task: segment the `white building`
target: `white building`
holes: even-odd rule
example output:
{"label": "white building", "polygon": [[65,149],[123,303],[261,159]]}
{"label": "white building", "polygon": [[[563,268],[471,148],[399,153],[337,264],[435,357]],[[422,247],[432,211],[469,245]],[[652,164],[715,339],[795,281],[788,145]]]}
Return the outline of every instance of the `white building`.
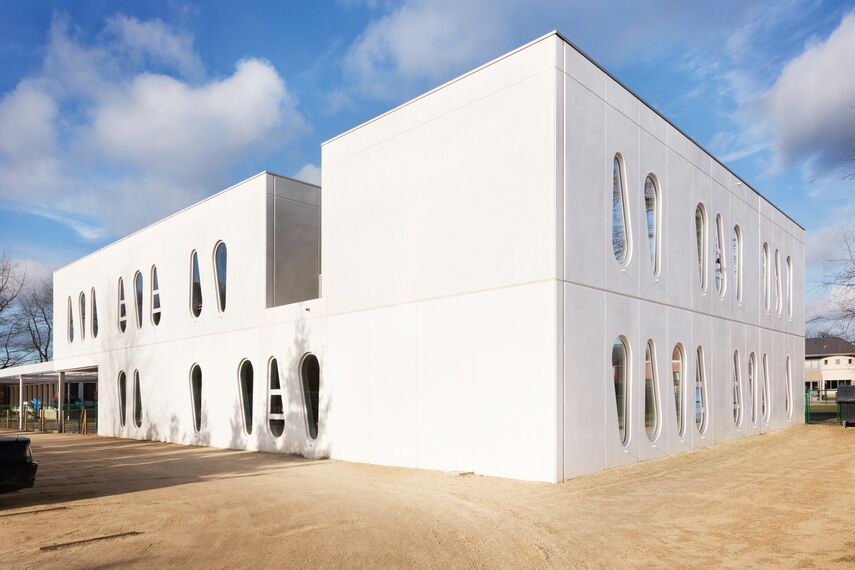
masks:
{"label": "white building", "polygon": [[99,435],[332,457],[343,460],[551,481],[779,429],[802,421],[804,230],[555,32],[551,33],[331,140],[322,146],[323,189],[264,172],[54,272],[56,349],[51,371],[98,369]]}

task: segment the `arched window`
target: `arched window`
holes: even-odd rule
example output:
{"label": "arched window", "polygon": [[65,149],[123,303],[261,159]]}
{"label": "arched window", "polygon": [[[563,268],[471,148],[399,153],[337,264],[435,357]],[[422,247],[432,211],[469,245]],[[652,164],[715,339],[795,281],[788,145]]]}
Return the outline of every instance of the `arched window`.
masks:
{"label": "arched window", "polygon": [[91,309],[92,313],[91,318],[91,333],[93,338],[97,338],[98,334],[98,319],[96,297],[94,288],[92,288],[90,292],[91,304]]}
{"label": "arched window", "polygon": [[190,300],[190,304],[191,314],[197,318],[200,316],[202,309],[202,294],[201,283],[197,252],[194,250],[191,254],[191,277]]}
{"label": "arched window", "polygon": [[118,377],[119,414],[120,422],[122,427],[124,428],[126,424],[126,401],[127,403],[126,376],[124,371],[120,371]]}
{"label": "arched window", "polygon": [[779,250],[775,249],[775,311],[780,317],[783,308],[782,293],[781,266],[781,260]]}
{"label": "arched window", "polygon": [[677,433],[682,436],[684,432],[683,412],[684,390],[683,376],[685,367],[684,364],[685,360],[682,345],[678,343],[674,347],[672,354],[672,361],[671,366],[675,405]]}
{"label": "arched window", "polygon": [[151,299],[150,304],[151,318],[152,322],[155,327],[159,325],[161,318],[161,308],[159,286],[158,274],[156,266],[153,265],[151,269]]}
{"label": "arched window", "polygon": [[319,397],[319,392],[320,370],[318,359],[314,354],[310,353],[304,356],[301,365],[301,380],[304,402],[304,407],[307,424],[308,434],[311,439],[316,439],[318,435]]}
{"label": "arched window", "polygon": [[120,332],[124,333],[127,326],[127,314],[125,294],[123,283],[123,280],[120,276],[118,283],[118,325]]}
{"label": "arched window", "polygon": [[658,392],[655,347],[652,338],[647,342],[645,358],[645,429],[648,437],[651,441],[655,440],[658,433],[659,427]]}
{"label": "arched window", "polygon": [[705,362],[703,348],[699,345],[696,352],[696,376],[695,399],[695,418],[698,431],[702,434],[705,432],[707,424],[707,399],[705,381]]}
{"label": "arched window", "polygon": [[613,160],[612,222],[612,242],[614,257],[622,267],[629,262],[631,247],[631,239],[628,203],[625,184],[625,176],[623,162],[621,155],[616,153]]}
{"label": "arched window", "polygon": [[740,376],[740,359],[738,351],[734,351],[733,360],[732,383],[732,394],[733,416],[734,423],[738,428],[741,424],[742,412],[742,400]]}
{"label": "arched window", "polygon": [[81,291],[79,295],[79,303],[80,325],[80,336],[81,340],[85,340],[86,326],[86,300],[84,292]]}
{"label": "arched window", "polygon": [[785,408],[788,419],[792,417],[793,409],[793,391],[791,373],[791,361],[789,356],[787,355],[785,365],[785,384],[784,388],[785,396]]}
{"label": "arched window", "polygon": [[628,414],[628,369],[628,348],[626,339],[621,336],[616,339],[613,344],[612,355],[613,383],[616,406],[619,434],[621,443],[625,446],[629,439],[629,434],[627,418]]}
{"label": "arched window", "polygon": [[218,308],[221,313],[225,310],[226,306],[227,267],[227,249],[225,243],[221,241],[216,244],[214,254],[214,260],[216,281],[218,305]]}
{"label": "arched window", "polygon": [[701,290],[706,292],[707,286],[707,242],[706,213],[703,204],[699,203],[696,207],[695,214],[696,243],[697,249],[697,260]]}
{"label": "arched window", "polygon": [[190,376],[190,384],[192,407],[192,413],[194,429],[196,432],[200,432],[202,421],[202,372],[199,364],[195,364],[191,367]]}
{"label": "arched window", "polygon": [[648,243],[648,250],[652,271],[655,277],[659,275],[659,247],[660,234],[659,230],[660,220],[659,189],[655,175],[649,174],[646,178],[644,188],[645,212],[646,216]]}
{"label": "arched window", "polygon": [[724,249],[724,241],[725,237],[721,214],[716,214],[716,241],[714,262],[714,270],[716,290],[720,296],[724,296],[726,291],[727,279],[727,274],[726,259]]}
{"label": "arched window", "polygon": [[752,424],[756,424],[756,417],[757,413],[756,404],[755,383],[756,373],[756,358],[754,353],[752,352],[749,357],[748,374],[748,392],[750,400],[751,416],[751,420]]}
{"label": "arched window", "polygon": [[764,353],[762,357],[762,365],[763,381],[761,397],[761,413],[765,422],[769,422],[771,412],[769,388],[769,376],[767,355]]}
{"label": "arched window", "polygon": [[787,311],[788,319],[792,320],[793,314],[793,270],[791,257],[787,255],[786,261],[787,277],[786,281],[787,307]]}
{"label": "arched window", "polygon": [[770,310],[771,304],[770,299],[771,295],[770,288],[770,256],[768,244],[764,242],[762,247],[761,256],[762,269],[761,272],[761,286],[763,287],[764,295],[764,305],[767,312]]}
{"label": "arched window", "polygon": [[285,423],[285,418],[282,393],[278,367],[277,358],[271,358],[269,362],[268,371],[269,378],[268,385],[268,423],[271,434],[275,437],[280,437],[284,431]]}
{"label": "arched window", "polygon": [[67,334],[68,342],[72,343],[74,339],[73,309],[72,304],[72,300],[69,295],[67,303]]}
{"label": "arched window", "polygon": [[138,429],[142,424],[143,409],[142,406],[139,376],[138,370],[134,370],[134,423]]}
{"label": "arched window", "polygon": [[143,277],[140,271],[136,271],[134,278],[135,308],[136,321],[138,329],[140,329],[142,325],[143,313]]}
{"label": "arched window", "polygon": [[243,413],[244,427],[246,435],[251,435],[253,428],[253,368],[250,360],[243,360],[240,365],[239,370],[239,387],[241,406]]}
{"label": "arched window", "polygon": [[737,302],[742,303],[742,237],[739,225],[735,225],[733,229],[732,246],[732,256],[734,284],[736,291]]}

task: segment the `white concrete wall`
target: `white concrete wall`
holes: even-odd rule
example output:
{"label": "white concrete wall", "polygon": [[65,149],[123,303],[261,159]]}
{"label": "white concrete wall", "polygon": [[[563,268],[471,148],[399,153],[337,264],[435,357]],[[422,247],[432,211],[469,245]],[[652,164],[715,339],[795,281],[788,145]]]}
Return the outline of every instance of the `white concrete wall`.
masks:
{"label": "white concrete wall", "polygon": [[[309,440],[297,368],[304,353],[313,351],[323,363],[323,304],[319,299],[266,310],[266,210],[269,174],[263,173],[58,270],[54,275],[56,341],[55,348],[56,370],[97,366],[99,375],[99,434],[242,449],[277,449],[311,454],[324,453],[325,439]],[[278,360],[288,413],[284,437],[274,438],[267,428],[267,362],[274,355]],[[245,357],[252,362],[254,373],[254,427],[250,436],[245,433],[241,412],[237,366]],[[213,258],[214,245],[221,240],[228,246],[226,311],[218,311]],[[203,374],[203,420],[200,432],[194,431],[189,374],[193,363],[200,364]],[[197,319],[190,313],[190,254],[195,249],[198,253],[203,299],[202,312]],[[157,266],[162,309],[160,325],[155,326],[151,318],[151,265]],[[133,422],[133,371],[139,370],[144,419],[138,429]],[[141,328],[136,323],[133,278],[138,269],[144,276],[143,317]],[[123,334],[118,327],[118,278],[123,277],[129,322]],[[127,420],[123,428],[119,420],[118,372],[127,374]],[[71,343],[66,336],[66,298],[73,296],[75,336]],[[82,339],[77,296],[82,290],[87,296],[87,330]],[[91,334],[91,288],[95,289],[100,330],[96,339]]]}
{"label": "white concrete wall", "polygon": [[[564,478],[653,457],[672,454],[802,422],[804,231],[568,44],[564,44],[557,71],[563,110],[561,180],[563,211],[563,253],[559,280],[564,299],[562,312],[564,408],[563,412]],[[707,429],[701,435],[694,423],[694,392],[690,387],[686,402],[686,432],[678,435],[670,365],[672,349],[679,342],[685,349],[687,368],[684,381],[694,387],[696,348],[704,347],[709,416]],[[771,411],[768,423],[762,418],[752,425],[747,407],[741,425],[733,424],[731,382],[734,350],[739,350],[741,381],[745,392],[749,353],[756,353],[759,375],[756,390],[762,389],[762,355],[768,355]],[[787,255],[793,256],[793,315],[765,310],[759,279],[760,248],[768,241],[774,263],[774,251],[779,248],[783,266]],[[612,159],[619,152],[625,163],[633,248],[630,262],[623,268],[616,262],[611,245]],[[620,444],[611,365],[611,345],[620,334],[628,338],[631,350],[629,442]],[[659,178],[662,213],[660,275],[654,276],[648,257],[643,183],[649,172]],[[644,354],[648,339],[655,341],[661,430],[652,442],[644,430]],[[699,201],[705,205],[708,223],[708,289],[702,292],[696,258],[694,211]],[[729,279],[723,296],[715,291],[713,265],[716,215],[722,214]],[[731,259],[731,231],[739,223],[743,236],[743,299],[737,302]],[[786,356],[791,358],[793,401],[790,417],[784,411]]]}
{"label": "white concrete wall", "polygon": [[358,461],[451,470],[471,470],[482,474],[551,481],[557,479],[557,402],[555,177],[556,75],[557,37],[546,38],[477,70],[323,145],[323,294],[328,307],[327,384],[335,395],[330,418],[333,457]]}

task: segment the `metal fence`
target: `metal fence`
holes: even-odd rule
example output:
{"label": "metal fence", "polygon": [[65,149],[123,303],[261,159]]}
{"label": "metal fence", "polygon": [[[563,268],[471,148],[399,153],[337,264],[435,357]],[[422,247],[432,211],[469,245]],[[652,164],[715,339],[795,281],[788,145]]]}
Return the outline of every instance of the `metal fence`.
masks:
{"label": "metal fence", "polygon": [[814,389],[805,391],[805,423],[809,424],[830,423],[841,423],[839,407],[836,398],[837,394],[837,390],[823,390]]}
{"label": "metal fence", "polygon": [[13,430],[18,430],[21,414],[23,414],[23,431],[55,432],[62,431],[69,433],[97,434],[98,411],[96,403],[79,403],[65,404],[61,407],[46,405],[34,405],[30,403],[24,403],[23,413],[18,405],[0,405],[0,429]]}

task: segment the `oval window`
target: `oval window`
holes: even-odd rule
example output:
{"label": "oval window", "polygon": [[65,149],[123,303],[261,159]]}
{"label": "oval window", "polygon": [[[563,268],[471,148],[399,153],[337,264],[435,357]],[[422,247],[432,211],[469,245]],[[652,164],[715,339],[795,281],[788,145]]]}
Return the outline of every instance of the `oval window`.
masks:
{"label": "oval window", "polygon": [[785,396],[785,408],[788,419],[792,417],[793,409],[792,403],[793,401],[790,357],[787,355],[785,365],[785,384],[784,388]]}
{"label": "oval window", "polygon": [[200,431],[202,423],[202,372],[199,364],[194,364],[191,368],[190,379],[190,383],[192,407],[192,413],[194,429],[197,433]]}
{"label": "oval window", "polygon": [[763,381],[761,397],[761,414],[763,417],[765,422],[768,423],[770,419],[771,408],[769,400],[769,385],[768,362],[767,355],[763,353],[762,360],[762,365]]}
{"label": "oval window", "polygon": [[79,303],[80,325],[80,336],[81,340],[85,339],[86,325],[86,303],[85,294],[82,292],[80,292],[79,297]]}
{"label": "oval window", "polygon": [[304,402],[304,407],[308,430],[308,434],[311,439],[316,439],[318,435],[319,417],[319,393],[320,371],[319,362],[316,356],[310,353],[305,356],[301,364],[301,380]]}
{"label": "oval window", "polygon": [[741,425],[742,407],[741,387],[740,376],[740,360],[738,351],[734,351],[733,359],[732,382],[732,395],[733,417],[734,424],[738,427]]}
{"label": "oval window", "polygon": [[742,256],[742,241],[741,230],[739,226],[735,225],[733,230],[732,247],[732,256],[734,284],[736,291],[737,302],[742,302],[742,287],[741,278]]}
{"label": "oval window", "polygon": [[141,397],[141,391],[140,387],[139,374],[136,369],[134,372],[134,422],[137,428],[140,428],[142,424],[143,411]]}
{"label": "oval window", "polygon": [[140,329],[142,325],[143,313],[143,277],[140,271],[136,271],[134,278],[134,290],[135,312],[138,329]]}
{"label": "oval window", "polygon": [[652,271],[655,276],[659,274],[659,197],[659,189],[652,174],[646,177],[644,189],[645,210],[647,227],[647,234],[648,250]]}
{"label": "oval window", "polygon": [[281,387],[278,365],[276,358],[271,358],[269,363],[268,402],[268,423],[271,434],[275,437],[279,437],[283,434],[285,425],[285,418],[283,400],[283,395]]}
{"label": "oval window", "polygon": [[676,344],[672,352],[672,376],[674,395],[677,433],[682,437],[684,432],[683,412],[684,392],[684,387],[683,378],[685,365],[684,364],[685,360],[682,345]]}
{"label": "oval window", "polygon": [[120,332],[124,333],[127,326],[127,314],[125,294],[123,280],[120,276],[118,283],[118,325]]}
{"label": "oval window", "polygon": [[697,257],[697,262],[698,266],[700,287],[702,291],[706,291],[707,285],[706,255],[707,243],[706,216],[704,205],[700,203],[696,206],[695,215],[696,241]]}
{"label": "oval window", "polygon": [[250,360],[244,360],[239,367],[239,388],[241,404],[243,415],[245,433],[251,436],[253,428],[253,368]]}
{"label": "oval window", "polygon": [[621,443],[625,446],[628,441],[629,431],[627,428],[628,380],[628,347],[625,338],[621,336],[616,339],[613,344],[612,357],[613,383],[616,407],[619,434]]}
{"label": "oval window", "polygon": [[68,342],[72,343],[74,339],[73,309],[72,304],[72,300],[69,295],[67,303],[67,334]]}
{"label": "oval window", "polygon": [[657,378],[655,351],[655,347],[652,339],[647,342],[645,357],[645,428],[648,438],[652,441],[656,438],[659,426]]}
{"label": "oval window", "polygon": [[156,266],[153,265],[151,269],[151,300],[150,307],[152,324],[156,327],[158,326],[161,320],[161,308],[158,273]]}
{"label": "oval window", "polygon": [[706,402],[707,402],[705,380],[705,363],[703,349],[699,346],[696,353],[696,376],[695,399],[695,418],[698,431],[702,434],[705,432],[707,415]]}
{"label": "oval window", "polygon": [[625,265],[629,260],[629,254],[631,246],[626,192],[622,158],[619,154],[615,154],[613,162],[612,221],[611,236],[614,256],[620,265]]}
{"label": "oval window", "polygon": [[714,261],[715,261],[714,267],[716,290],[720,296],[724,296],[726,291],[727,276],[725,252],[724,251],[724,241],[725,237],[721,214],[716,214],[716,244]]}
{"label": "oval window", "polygon": [[756,424],[756,396],[755,389],[756,367],[756,358],[754,353],[751,353],[749,357],[748,374],[748,393],[750,401],[751,419],[752,424]]}
{"label": "oval window", "polygon": [[191,279],[190,302],[191,314],[197,318],[200,316],[202,309],[202,296],[201,283],[197,252],[194,250],[191,254]]}
{"label": "oval window", "polygon": [[215,271],[218,300],[218,308],[220,312],[224,311],[226,307],[227,264],[227,249],[225,243],[221,241],[215,247],[214,257]]}
{"label": "oval window", "polygon": [[121,427],[125,428],[126,422],[126,407],[127,397],[126,376],[123,370],[119,372],[118,379],[119,412],[119,415]]}
{"label": "oval window", "polygon": [[91,304],[91,309],[92,313],[91,318],[91,332],[93,338],[97,338],[98,334],[98,317],[96,299],[95,290],[93,287],[90,292]]}

